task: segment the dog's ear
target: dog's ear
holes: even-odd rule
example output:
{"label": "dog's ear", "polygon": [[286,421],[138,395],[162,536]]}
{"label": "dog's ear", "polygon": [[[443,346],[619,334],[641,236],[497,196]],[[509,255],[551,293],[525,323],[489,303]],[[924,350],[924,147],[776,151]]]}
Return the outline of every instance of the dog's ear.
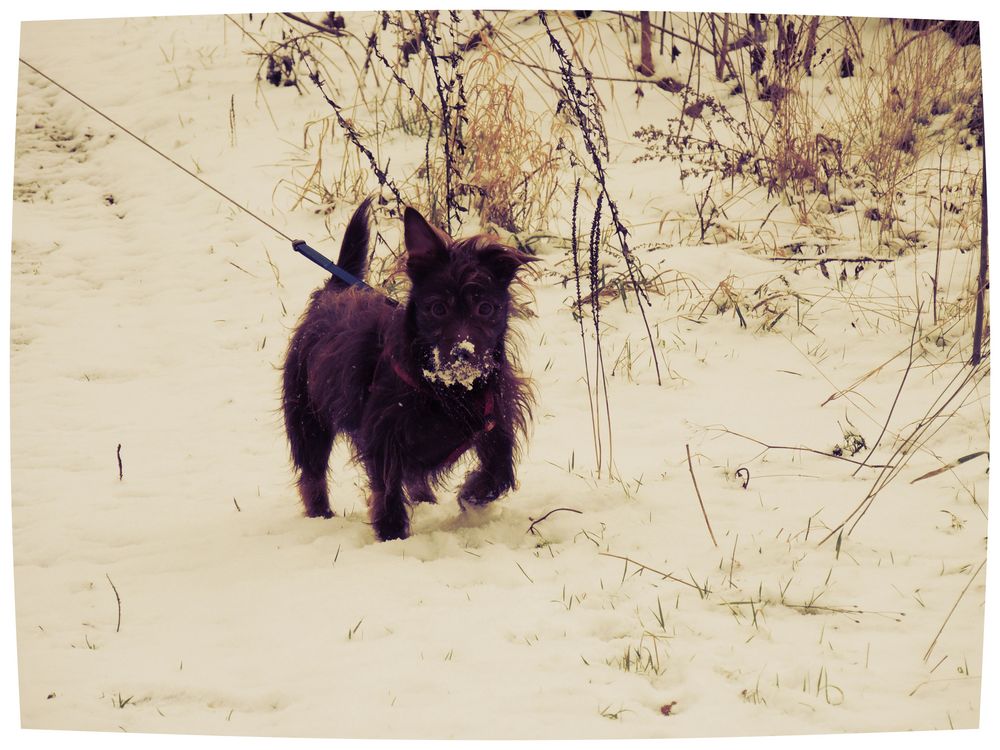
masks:
{"label": "dog's ear", "polygon": [[404,242],[407,253],[407,273],[412,278],[431,268],[444,262],[448,259],[448,246],[451,240],[447,235],[429,224],[419,212],[411,207],[406,207],[404,214]]}
{"label": "dog's ear", "polygon": [[525,264],[540,260],[539,258],[511,247],[499,244],[492,244],[480,249],[479,256],[481,260],[494,274],[501,283],[508,285],[520,267]]}

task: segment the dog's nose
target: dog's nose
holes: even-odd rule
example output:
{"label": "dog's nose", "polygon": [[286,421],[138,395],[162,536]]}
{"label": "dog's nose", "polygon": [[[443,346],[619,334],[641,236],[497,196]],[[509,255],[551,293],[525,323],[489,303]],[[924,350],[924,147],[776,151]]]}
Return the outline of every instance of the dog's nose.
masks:
{"label": "dog's nose", "polygon": [[463,340],[453,346],[451,351],[451,355],[454,362],[469,363],[475,359],[476,349],[474,344],[467,340]]}

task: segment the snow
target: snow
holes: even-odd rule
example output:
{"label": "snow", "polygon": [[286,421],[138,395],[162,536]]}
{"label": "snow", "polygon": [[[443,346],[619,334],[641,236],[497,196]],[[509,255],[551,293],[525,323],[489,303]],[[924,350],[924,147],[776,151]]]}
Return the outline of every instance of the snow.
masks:
{"label": "snow", "polygon": [[[446,386],[459,385],[470,391],[477,380],[487,374],[484,370],[485,363],[478,362],[468,359],[452,359],[446,362],[442,362],[439,347],[435,346],[432,350],[432,367],[428,369],[423,369],[422,373],[426,380],[439,383]],[[451,355],[455,356],[462,351],[475,355],[475,345],[466,339],[455,344],[452,348]]]}
{"label": "snow", "polygon": [[[578,323],[572,317],[572,269],[559,245],[546,246],[520,353],[539,393],[532,436],[519,466],[519,491],[485,508],[461,511],[452,500],[461,471],[439,503],[414,508],[411,539],[377,544],[367,523],[363,475],[340,446],[332,464],[333,520],[303,518],[289,465],[278,400],[280,365],[290,331],[323,275],[280,238],[22,65],[17,91],[11,286],[11,435],[13,551],[21,725],[27,728],[228,735],[408,738],[647,738],[799,734],[975,728],[988,714],[980,703],[988,500],[985,456],[921,481],[916,479],[960,457],[989,449],[989,379],[963,390],[929,440],[905,454],[906,463],[849,536],[818,543],[867,496],[880,472],[799,449],[830,451],[854,430],[871,446],[888,420],[889,430],[869,463],[886,464],[919,420],[956,386],[972,340],[968,318],[935,328],[927,314],[934,249],[906,254],[854,277],[854,266],[788,268],[767,258],[785,240],[744,242],[763,216],[759,195],[739,194],[707,242],[691,241],[694,183],[681,190],[675,164],[631,161],[641,150],[624,143],[632,129],[657,117],[658,97],[623,104],[608,117],[617,155],[608,172],[642,264],[664,281],[649,309],[664,383],[659,387],[634,298],[610,300],[601,312],[613,441],[595,455]],[[317,92],[256,85],[252,44],[221,15],[24,24],[20,56],[272,224],[333,256],[352,206],[339,204],[329,218],[298,208],[279,184],[310,155],[301,148],[303,126],[329,113]],[[960,237],[945,238],[943,299],[956,301],[975,277],[977,256]],[[854,217],[837,224],[833,258],[871,251],[871,238],[850,238]],[[783,319],[745,305],[788,290]],[[917,297],[925,302],[913,366],[907,374]],[[378,228],[392,245],[400,228],[383,218]],[[405,139],[382,147],[414,156]],[[567,203],[556,231],[568,235]],[[742,328],[727,293],[749,319]]]}

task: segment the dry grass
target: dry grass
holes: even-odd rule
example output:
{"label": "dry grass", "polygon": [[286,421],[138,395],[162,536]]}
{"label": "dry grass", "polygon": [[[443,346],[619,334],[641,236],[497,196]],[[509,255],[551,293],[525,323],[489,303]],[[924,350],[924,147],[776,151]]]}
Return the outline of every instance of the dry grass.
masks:
{"label": "dry grass", "polygon": [[[976,98],[981,93],[981,68],[977,47],[974,52],[956,45],[943,33],[902,37],[899,23],[872,29],[865,62],[866,72],[838,91],[840,116],[832,119],[832,130],[843,145],[845,155],[873,198],[881,231],[886,233],[900,217],[899,195],[911,183],[921,158],[935,148],[936,139],[930,136],[961,130],[970,119]],[[932,121],[940,116],[946,119],[931,130]]]}
{"label": "dry grass", "polygon": [[[309,207],[316,212],[326,215],[335,210],[340,202],[355,204],[364,196],[366,176],[359,154],[338,136],[335,117],[330,116],[306,123],[303,132],[302,157],[296,162],[294,176],[284,183],[296,196],[292,208]],[[329,164],[336,165],[332,169]]]}
{"label": "dry grass", "polygon": [[[526,106],[523,85],[508,61],[487,42],[485,50],[465,61],[466,124],[461,136],[463,149],[454,148],[452,166],[457,176],[456,191],[478,215],[480,226],[500,228],[512,233],[545,227],[550,203],[560,190],[558,178],[563,165],[558,149],[559,131],[566,127],[549,112],[531,112]],[[443,181],[444,160],[439,158],[432,165],[431,192]],[[434,205],[433,195],[424,195],[421,202]]]}
{"label": "dry grass", "polygon": [[[675,84],[678,114],[664,125],[644,128],[637,133],[652,158],[679,160],[683,178],[714,176],[716,193],[737,177],[767,188],[769,197],[779,194],[803,227],[830,226],[830,217],[856,205],[856,234],[877,248],[897,250],[899,239],[912,246],[914,234],[903,225],[927,224],[930,218],[942,219],[967,236],[975,200],[967,200],[942,217],[939,204],[924,207],[925,214],[914,217],[916,199],[935,190],[939,175],[927,169],[928,155],[961,150],[981,97],[981,66],[977,47],[960,47],[942,30],[911,31],[898,21],[777,15],[765,23],[751,21],[749,16],[726,16],[724,34],[714,16],[712,24],[690,21],[680,28],[697,43],[714,50],[732,95],[722,100],[702,92],[709,84],[694,78]],[[945,190],[975,195],[979,177],[977,169],[948,170]],[[721,38],[736,40],[732,49],[718,50]]]}
{"label": "dry grass", "polygon": [[[663,218],[659,239],[688,243],[735,242],[778,256],[804,236],[821,238],[827,246],[850,244],[849,254],[882,259],[936,243],[943,265],[934,269],[934,288],[951,290],[930,309],[943,320],[968,313],[968,297],[951,283],[959,264],[941,249],[970,248],[978,241],[980,173],[961,152],[981,91],[978,48],[959,47],[941,30],[913,31],[899,21],[801,16],[666,14],[653,17],[663,65],[679,49],[676,77],[640,89],[675,104],[677,115],[641,132],[651,157],[679,160],[682,182],[693,177],[694,211]],[[312,96],[308,74],[315,66],[338,105],[337,113],[306,124],[291,186],[296,204],[333,217],[375,188],[373,164],[394,177],[405,201],[421,207],[433,221],[459,235],[485,229],[513,234],[526,244],[557,220],[569,173],[585,176],[584,196],[606,188],[593,159],[608,160],[602,112],[625,118],[634,84],[600,83],[589,67],[610,71],[635,60],[638,17],[612,13],[575,25],[568,14],[551,14],[546,30],[557,35],[574,67],[573,87],[545,54],[546,36],[525,15],[507,12],[435,13],[396,12],[375,16],[374,26],[337,37],[310,32],[262,44],[261,60],[291,58],[290,74],[304,94]],[[806,298],[777,287],[713,278],[689,315],[730,314],[737,323],[757,331],[805,325]],[[671,295],[676,280],[615,251],[608,230],[599,234],[599,275],[577,304],[622,304],[630,312],[644,310],[628,296]],[[409,136],[415,148],[390,160],[380,145],[398,137]],[[818,264],[819,271],[839,289],[856,270]],[[735,224],[726,212],[760,200],[759,218]],[[375,258],[377,268],[391,283],[394,257]],[[570,111],[568,91],[578,86],[582,112]],[[400,204],[387,196],[381,213],[393,215]],[[371,148],[372,156],[361,156],[359,143]]]}
{"label": "dry grass", "polygon": [[[353,204],[373,189],[373,163],[394,179],[405,202],[420,206],[431,220],[455,233],[497,228],[512,233],[545,231],[553,199],[560,193],[559,173],[566,163],[559,141],[571,139],[568,126],[552,106],[528,106],[526,99],[539,93],[504,44],[503,16],[498,13],[497,28],[479,13],[398,12],[381,14],[381,23],[364,35],[328,35],[302,31],[286,18],[272,17],[283,25],[281,40],[257,41],[261,61],[279,59],[286,74],[273,85],[294,85],[309,96],[315,89],[335,102],[337,111],[304,125],[302,147],[293,162],[293,175],[284,184],[294,195],[294,209],[306,204],[327,215],[341,203]],[[410,152],[404,163],[393,163],[381,153],[381,144],[395,129],[424,142],[419,154]],[[322,87],[308,79],[317,71]],[[360,143],[372,151],[362,157]]]}

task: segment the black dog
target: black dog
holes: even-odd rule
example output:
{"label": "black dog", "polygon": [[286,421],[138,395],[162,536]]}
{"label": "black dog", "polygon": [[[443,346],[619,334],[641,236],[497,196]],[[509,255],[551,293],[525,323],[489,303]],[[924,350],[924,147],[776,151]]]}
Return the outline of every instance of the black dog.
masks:
{"label": "black dog", "polygon": [[[406,538],[409,527],[408,504],[436,501],[430,486],[470,448],[477,454],[480,467],[468,475],[457,496],[461,506],[487,504],[515,486],[515,457],[530,415],[531,393],[527,381],[516,372],[508,350],[508,321],[512,306],[510,286],[520,266],[536,259],[484,235],[456,241],[427,223],[420,213],[407,207],[404,217],[406,272],[412,284],[407,302],[397,307],[375,290],[349,286],[334,277],[315,293],[289,345],[283,376],[283,408],[293,461],[300,474],[298,485],[307,516],[331,518],[326,475],[333,440],[341,433],[349,437],[370,481],[370,518],[379,540]],[[358,278],[364,278],[368,255],[370,202],[366,200],[354,213],[343,239],[338,265]]]}

